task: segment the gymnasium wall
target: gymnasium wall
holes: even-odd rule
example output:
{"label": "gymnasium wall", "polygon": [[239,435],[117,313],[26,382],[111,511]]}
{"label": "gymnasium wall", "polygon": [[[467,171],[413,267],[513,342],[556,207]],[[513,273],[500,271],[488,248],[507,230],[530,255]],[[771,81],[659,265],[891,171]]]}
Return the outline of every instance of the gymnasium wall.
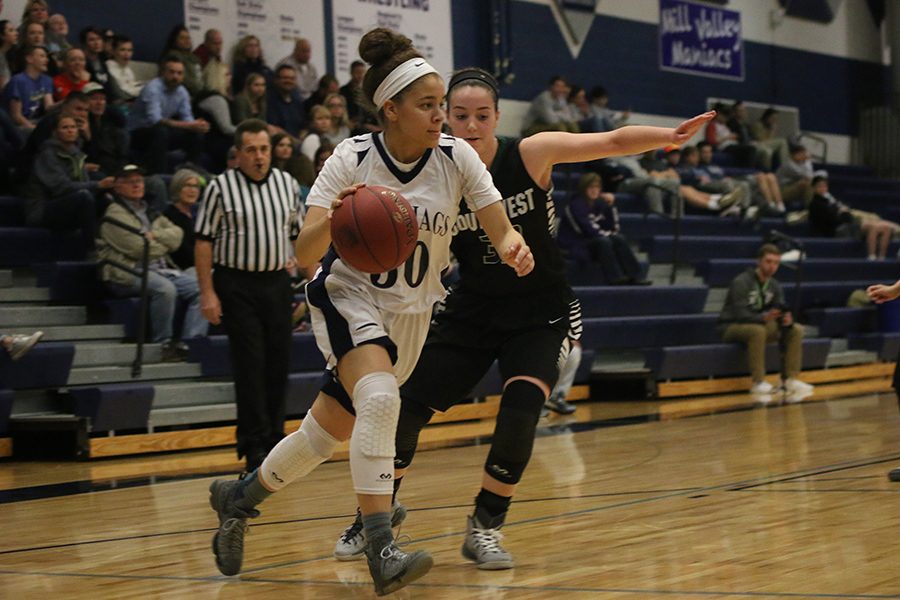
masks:
{"label": "gymnasium wall", "polygon": [[[798,107],[802,129],[822,134],[829,141],[829,160],[849,163],[852,153],[852,138],[857,132],[860,105],[883,103],[888,86],[888,71],[882,64],[882,42],[880,30],[871,15],[866,0],[844,0],[832,24],[824,24],[788,17],[773,26],[770,13],[779,7],[776,0],[731,0],[725,8],[740,11],[745,43],[745,81],[731,81],[663,71],[658,68],[658,0],[598,0],[594,20],[580,49],[568,46],[558,22],[559,15],[550,0],[511,0],[508,38],[514,81],[503,88],[502,110],[517,117],[525,111],[525,103],[543,90],[550,75],[559,73],[588,89],[599,82],[609,89],[613,108],[630,108],[638,121],[669,125],[703,110],[709,97],[742,99],[754,102]],[[455,27],[455,47],[465,48],[467,44],[465,28]],[[515,133],[515,117],[501,121],[505,133]],[[454,8],[478,4],[482,0],[455,0]]]}

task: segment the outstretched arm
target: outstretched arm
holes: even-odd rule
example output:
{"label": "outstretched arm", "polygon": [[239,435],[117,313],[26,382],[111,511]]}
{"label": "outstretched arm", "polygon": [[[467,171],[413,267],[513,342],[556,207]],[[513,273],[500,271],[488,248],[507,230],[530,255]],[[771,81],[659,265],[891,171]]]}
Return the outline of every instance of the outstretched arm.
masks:
{"label": "outstretched arm", "polygon": [[900,279],[893,284],[889,285],[878,284],[868,287],[866,291],[869,298],[877,304],[879,304],[896,299],[900,294]]}
{"label": "outstretched arm", "polygon": [[522,140],[520,144],[520,151],[527,170],[533,179],[545,189],[549,186],[551,170],[555,164],[590,161],[613,156],[620,156],[636,154],[671,144],[682,144],[688,141],[707,123],[715,117],[715,110],[694,117],[683,122],[677,128],[667,128],[643,126],[627,126],[610,132],[582,134],[575,134],[559,132],[542,132]]}

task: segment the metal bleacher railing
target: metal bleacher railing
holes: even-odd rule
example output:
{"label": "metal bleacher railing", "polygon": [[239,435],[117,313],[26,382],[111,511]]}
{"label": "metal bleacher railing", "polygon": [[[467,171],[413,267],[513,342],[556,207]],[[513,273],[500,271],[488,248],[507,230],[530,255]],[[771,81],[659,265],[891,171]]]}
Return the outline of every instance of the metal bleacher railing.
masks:
{"label": "metal bleacher railing", "polygon": [[101,264],[105,263],[136,276],[141,279],[139,310],[137,326],[137,345],[135,358],[132,364],[132,379],[140,378],[142,371],[143,349],[146,334],[148,270],[149,258],[149,240],[142,230],[108,216],[103,218],[104,222],[137,236],[141,237],[143,245],[140,271],[129,266],[114,260],[108,259],[101,260]]}

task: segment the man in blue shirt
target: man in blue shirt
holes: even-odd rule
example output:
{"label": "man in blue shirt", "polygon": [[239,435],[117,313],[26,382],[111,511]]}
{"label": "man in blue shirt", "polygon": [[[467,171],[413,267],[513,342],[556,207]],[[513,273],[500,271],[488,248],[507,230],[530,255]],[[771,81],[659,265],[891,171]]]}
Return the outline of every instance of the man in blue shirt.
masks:
{"label": "man in blue shirt", "polygon": [[267,113],[267,122],[295,138],[299,138],[301,131],[305,126],[306,119],[300,94],[296,88],[297,72],[291,65],[283,64],[276,71],[273,84],[268,92]]}
{"label": "man in blue shirt", "polygon": [[184,66],[180,59],[169,55],[162,63],[159,76],[146,84],[129,112],[128,126],[131,131],[133,148],[144,154],[143,162],[148,171],[155,173],[163,172],[166,167],[166,153],[173,149],[184,149],[188,160],[195,162],[203,148],[203,136],[209,129],[209,123],[202,119],[195,119],[192,112],[189,93],[182,84],[184,77]]}
{"label": "man in blue shirt", "polygon": [[42,46],[31,46],[25,49],[25,67],[24,71],[13,76],[5,88],[3,96],[3,104],[16,126],[24,133],[30,133],[35,127],[37,122],[53,104],[52,94],[53,90],[53,84],[51,78],[46,74],[48,66],[48,55],[46,49]]}

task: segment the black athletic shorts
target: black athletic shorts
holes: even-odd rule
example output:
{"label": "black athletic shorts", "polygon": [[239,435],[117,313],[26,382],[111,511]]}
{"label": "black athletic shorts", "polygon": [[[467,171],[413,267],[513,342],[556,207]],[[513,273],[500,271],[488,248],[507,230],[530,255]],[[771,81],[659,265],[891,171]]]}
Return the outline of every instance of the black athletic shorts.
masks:
{"label": "black athletic shorts", "polygon": [[450,294],[433,320],[426,343],[413,373],[401,389],[402,400],[418,403],[442,412],[466,398],[496,359],[504,382],[512,377],[526,375],[542,380],[552,388],[557,380],[562,361],[566,358],[568,350],[567,338],[576,339],[581,335],[580,306],[569,289],[551,291],[545,294],[495,299],[459,291]]}

